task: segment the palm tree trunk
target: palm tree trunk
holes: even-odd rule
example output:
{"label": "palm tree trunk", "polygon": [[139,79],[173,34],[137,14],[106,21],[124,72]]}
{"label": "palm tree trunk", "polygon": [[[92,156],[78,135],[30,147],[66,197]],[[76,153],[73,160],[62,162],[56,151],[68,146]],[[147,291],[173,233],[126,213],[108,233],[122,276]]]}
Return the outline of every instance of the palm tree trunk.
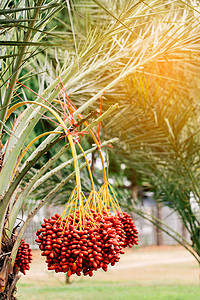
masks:
{"label": "palm tree trunk", "polygon": [[19,280],[20,276],[18,275],[19,271],[19,268],[14,268],[14,271],[11,264],[11,260],[10,255],[9,257],[10,252],[6,252],[8,253],[6,256],[6,253],[2,252],[0,256],[0,300],[15,300],[16,298],[14,294],[15,294],[17,289],[16,288],[17,281]]}
{"label": "palm tree trunk", "polygon": [[183,222],[182,223],[181,230],[181,234],[183,237],[183,238],[187,239],[187,230]]}
{"label": "palm tree trunk", "polygon": [[[155,229],[155,235],[156,245],[159,246],[163,244],[163,240],[162,231],[159,227],[156,226]],[[162,220],[162,204],[156,201],[156,218]]]}

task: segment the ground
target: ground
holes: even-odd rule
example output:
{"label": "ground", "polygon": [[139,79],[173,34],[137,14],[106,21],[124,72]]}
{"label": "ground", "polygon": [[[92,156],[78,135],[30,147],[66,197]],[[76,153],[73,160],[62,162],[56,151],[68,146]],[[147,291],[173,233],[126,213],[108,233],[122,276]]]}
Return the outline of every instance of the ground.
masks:
{"label": "ground", "polygon": [[84,300],[93,299],[97,300],[102,299],[107,300],[107,299],[152,300],[162,299],[187,300],[200,300],[199,271],[198,265],[192,255],[182,247],[178,246],[165,246],[155,247],[149,246],[147,247],[140,247],[126,250],[126,254],[122,256],[120,262],[106,272],[101,270],[97,271],[93,277],[78,277],[74,275],[70,278],[71,284],[65,286],[65,274],[56,274],[47,270],[44,257],[41,257],[39,251],[33,251],[33,262],[31,265],[31,270],[27,272],[27,276],[22,276],[18,285],[18,299],[52,299],[56,300],[65,299],[79,299]]}

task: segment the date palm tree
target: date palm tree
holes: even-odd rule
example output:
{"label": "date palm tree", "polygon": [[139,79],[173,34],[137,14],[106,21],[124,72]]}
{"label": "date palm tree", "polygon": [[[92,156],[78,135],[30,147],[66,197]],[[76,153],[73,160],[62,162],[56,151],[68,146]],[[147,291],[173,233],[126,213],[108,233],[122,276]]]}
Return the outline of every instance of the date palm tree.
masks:
{"label": "date palm tree", "polygon": [[[3,1],[1,3],[0,13],[1,17],[1,89],[0,130],[1,138],[0,157],[1,161],[0,180],[0,213],[0,298],[14,299],[13,293],[19,273],[13,268],[19,245],[28,224],[43,204],[53,198],[72,177],[74,173],[60,179],[54,189],[46,191],[46,195],[32,210],[16,236],[15,231],[15,221],[20,211],[25,205],[28,198],[48,179],[71,163],[72,159],[61,163],[60,159],[69,147],[61,138],[69,126],[67,118],[63,120],[58,101],[53,101],[59,97],[61,85],[78,109],[73,114],[74,121],[78,122],[77,117],[82,113],[87,116],[99,106],[97,101],[104,93],[103,102],[104,114],[91,124],[91,128],[117,108],[116,103],[120,103],[120,112],[110,119],[105,128],[105,134],[120,136],[119,151],[123,150],[123,155],[133,158],[133,164],[140,172],[150,165],[163,174],[169,159],[174,167],[173,161],[180,162],[180,156],[175,158],[172,145],[168,149],[170,154],[164,163],[167,142],[177,146],[172,137],[176,133],[188,133],[180,119],[184,111],[186,115],[182,120],[189,120],[196,109],[187,109],[188,93],[180,89],[180,80],[187,82],[188,74],[195,74],[198,61],[198,10],[191,7],[190,1],[176,1],[163,4],[160,0],[134,2],[122,0],[114,1],[88,1],[86,5],[80,1],[25,1]],[[58,123],[50,133],[44,128],[42,132],[41,118]],[[190,188],[186,189],[186,180],[181,182],[186,197],[191,190],[197,200],[194,181],[190,175]],[[172,174],[170,172],[169,181],[180,192]],[[169,91],[168,77],[173,84],[173,98]],[[41,138],[45,139],[37,146],[31,148],[32,143]],[[38,163],[47,151],[54,154]],[[194,256],[197,248],[196,236],[193,234]],[[175,133],[172,120],[177,121],[179,125]],[[180,109],[176,109],[176,99],[185,99],[179,103]],[[191,214],[192,233],[196,230],[193,223],[194,219]],[[190,142],[182,148],[188,151]],[[17,118],[12,119],[12,112],[16,112]],[[150,159],[141,161],[143,154]],[[168,72],[173,64],[174,74]],[[49,151],[57,144],[55,152]],[[137,132],[140,141],[134,139]],[[97,147],[92,147],[88,152],[94,151]],[[23,102],[25,109],[20,111]],[[177,117],[173,118],[175,110]],[[185,169],[178,174],[185,173]],[[36,91],[32,91],[32,85]],[[157,95],[161,95],[158,100]]]}

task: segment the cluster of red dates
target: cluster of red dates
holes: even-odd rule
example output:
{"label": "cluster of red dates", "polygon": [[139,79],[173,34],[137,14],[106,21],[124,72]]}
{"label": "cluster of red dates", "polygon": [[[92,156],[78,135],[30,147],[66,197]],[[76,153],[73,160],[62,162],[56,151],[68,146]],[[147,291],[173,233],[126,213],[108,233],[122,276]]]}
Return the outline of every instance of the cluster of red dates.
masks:
{"label": "cluster of red dates", "polygon": [[46,256],[46,260],[49,270],[55,270],[55,272],[64,272],[69,276],[73,274],[81,275],[81,271],[85,275],[93,276],[93,272],[100,268],[102,268],[106,272],[109,264],[113,265],[120,260],[120,255],[125,253],[121,250],[124,248],[138,243],[138,233],[134,225],[132,218],[126,213],[117,213],[114,215],[106,212],[96,213],[91,210],[90,214],[84,216],[84,218],[80,217],[79,210],[74,215],[70,215],[67,219],[62,219],[59,214],[57,214],[48,219],[44,219],[44,222],[36,233],[38,237],[36,241],[42,251],[42,255]]}
{"label": "cluster of red dates", "polygon": [[18,249],[17,255],[15,261],[14,267],[19,269],[24,275],[26,274],[25,271],[30,269],[29,263],[30,264],[32,260],[32,256],[31,252],[30,245],[27,243],[22,239],[21,243]]}

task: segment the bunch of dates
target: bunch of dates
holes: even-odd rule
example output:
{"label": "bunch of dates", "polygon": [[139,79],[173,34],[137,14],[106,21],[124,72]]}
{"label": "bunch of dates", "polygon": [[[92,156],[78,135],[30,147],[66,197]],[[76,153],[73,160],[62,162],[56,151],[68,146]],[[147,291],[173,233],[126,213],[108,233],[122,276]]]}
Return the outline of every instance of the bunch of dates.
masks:
{"label": "bunch of dates", "polygon": [[21,243],[18,249],[17,255],[15,261],[14,267],[17,268],[19,268],[19,272],[20,270],[24,275],[26,274],[25,271],[30,269],[30,264],[32,260],[32,256],[31,252],[30,245],[27,243],[22,239]]}
{"label": "bunch of dates", "polygon": [[134,225],[132,218],[126,213],[117,213],[113,215],[104,211],[100,213],[91,210],[90,214],[85,215],[84,218],[80,217],[80,212],[77,211],[66,219],[62,219],[60,215],[57,214],[48,219],[44,219],[44,222],[36,233],[38,237],[36,241],[42,251],[42,255],[46,257],[46,261],[49,270],[55,270],[56,273],[61,272],[67,273],[68,277],[76,273],[79,277],[82,273],[85,275],[93,276],[93,272],[101,268],[106,272],[109,264],[113,266],[120,260],[120,254],[124,254],[123,248],[137,244],[138,244],[138,233]]}

